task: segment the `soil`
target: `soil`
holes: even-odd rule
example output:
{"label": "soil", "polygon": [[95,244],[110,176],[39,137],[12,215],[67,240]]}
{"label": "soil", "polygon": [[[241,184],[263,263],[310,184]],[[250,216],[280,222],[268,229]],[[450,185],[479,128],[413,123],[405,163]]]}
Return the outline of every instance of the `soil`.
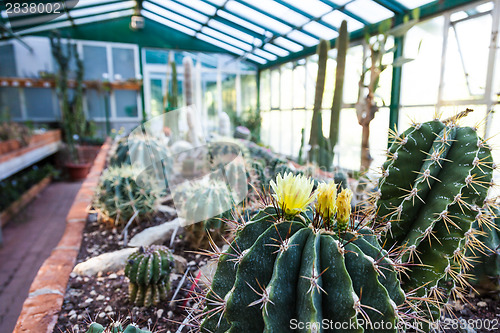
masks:
{"label": "soil", "polygon": [[[90,277],[82,277],[71,273],[62,308],[54,333],[69,332],[86,332],[89,322],[96,321],[104,326],[118,320],[125,324],[134,323],[138,324],[141,328],[160,333],[175,332],[187,315],[187,308],[194,306],[194,301],[184,301],[194,295],[189,291],[193,287],[192,276],[201,266],[206,265],[207,257],[188,251],[194,251],[182,238],[182,229],[179,229],[179,234],[175,239],[171,249],[173,253],[182,256],[187,260],[189,273],[184,280],[180,290],[175,298],[176,302],[170,302],[184,275],[172,273],[171,278],[171,288],[166,301],[150,308],[138,307],[128,301],[128,279],[124,276],[123,271],[109,274]],[[124,248],[121,232],[115,228],[111,229],[97,220],[96,214],[90,214],[83,235],[82,245],[77,260],[77,264],[97,255]],[[163,214],[158,214],[130,228],[128,239],[148,227],[154,226],[171,220],[175,217]],[[185,327],[184,332],[189,331]],[[198,292],[202,290],[195,288]]]}
{"label": "soil", "polygon": [[[130,303],[128,299],[128,279],[120,272],[92,277],[82,277],[71,274],[58,322],[54,330],[55,333],[68,332],[81,333],[86,332],[89,322],[96,321],[104,325],[120,320],[126,324],[133,322],[144,328],[160,333],[176,332],[187,315],[187,309],[194,307],[194,300],[187,300],[194,295],[190,291],[193,286],[193,276],[198,268],[207,264],[207,257],[189,251],[195,251],[182,239],[182,229],[175,239],[172,248],[173,252],[187,259],[189,272],[175,298],[176,302],[170,302],[174,292],[184,276],[173,273],[170,292],[167,300],[158,305],[149,308],[137,307]],[[500,292],[476,294],[471,291],[467,297],[465,304],[460,301],[453,302],[452,312],[443,321],[443,332],[451,333],[466,332],[500,332]],[[121,233],[116,229],[112,229],[97,221],[96,214],[90,214],[84,231],[82,245],[76,262],[81,262],[100,254],[123,248],[123,239]],[[158,214],[130,228],[129,233],[129,239],[146,228],[172,220],[175,216]],[[188,332],[190,326],[186,326],[182,332]],[[201,291],[197,286],[196,291]]]}

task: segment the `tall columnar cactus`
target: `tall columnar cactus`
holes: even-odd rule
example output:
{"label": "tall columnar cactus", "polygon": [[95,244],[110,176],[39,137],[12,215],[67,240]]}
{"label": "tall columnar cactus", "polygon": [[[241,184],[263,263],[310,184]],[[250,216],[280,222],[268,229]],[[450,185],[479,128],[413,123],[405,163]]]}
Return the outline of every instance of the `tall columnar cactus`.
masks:
{"label": "tall columnar cactus", "polygon": [[330,146],[332,149],[338,144],[340,113],[343,105],[343,90],[346,60],[347,51],[349,44],[349,34],[347,28],[347,21],[342,21],[339,31],[339,34],[336,40],[337,56],[337,62],[334,93],[331,110],[330,131],[329,136]]}
{"label": "tall columnar cactus", "polygon": [[315,97],[309,143],[311,149],[309,153],[309,161],[314,162],[323,167],[330,168],[333,160],[333,156],[331,152],[329,141],[324,137],[322,127],[322,104],[325,85],[326,71],[329,47],[331,46],[327,40],[320,40],[317,50],[318,58],[318,69],[315,92]]}
{"label": "tall columnar cactus", "polygon": [[480,226],[489,221],[488,214],[489,208],[485,199],[492,180],[492,172],[495,167],[489,147],[477,134],[475,128],[458,126],[455,119],[444,122],[437,120],[424,123],[416,123],[400,135],[394,135],[394,142],[388,152],[388,158],[382,167],[382,176],[379,181],[379,191],[374,194],[375,203],[368,215],[377,214],[377,219],[385,233],[383,240],[387,248],[404,247],[400,260],[405,263],[411,263],[409,277],[404,278],[406,290],[418,289],[417,294],[439,300],[445,281],[454,281],[450,291],[453,297],[462,297],[462,289],[466,284],[466,270],[471,267],[470,259],[466,255],[467,248],[475,249],[480,244],[475,236],[477,232],[471,225],[476,221]]}
{"label": "tall columnar cactus", "polygon": [[153,245],[149,247],[140,247],[138,251],[130,255],[125,270],[125,274],[129,279],[129,298],[131,302],[137,305],[147,307],[156,304],[165,299],[170,288],[170,273],[175,264],[174,259],[169,249],[164,246]]}
{"label": "tall columnar cactus", "polygon": [[120,167],[110,167],[103,172],[94,200],[94,207],[101,213],[106,222],[112,222],[116,225],[123,225],[127,223],[132,216],[137,212],[138,217],[146,217],[153,213],[157,205],[157,199],[159,195],[154,184],[142,184],[145,186],[139,186],[135,180],[133,168],[130,166],[124,166]]}
{"label": "tall columnar cactus", "polygon": [[230,211],[233,207],[232,195],[226,183],[214,180],[210,180],[205,182],[188,183],[175,189],[173,195],[176,208],[181,211],[186,220],[186,226],[185,230],[186,240],[190,243],[192,248],[208,248],[210,243],[208,234],[216,242],[222,240],[222,236],[224,231],[224,223],[221,219],[226,218],[230,216]]}
{"label": "tall columnar cactus", "polygon": [[88,331],[87,329],[86,333],[152,333],[151,331],[147,330],[143,330],[139,328],[134,324],[130,324],[124,329],[121,323],[117,322],[116,322],[112,324],[107,327],[105,327],[98,323],[94,322],[89,325]]}
{"label": "tall columnar cactus", "polygon": [[[219,262],[210,288],[205,298],[206,307],[199,317],[200,332],[294,332],[297,324],[302,322],[303,328],[297,331],[320,332],[324,330],[319,325],[325,322],[346,325],[336,329],[333,325],[329,331],[352,332],[377,331],[367,323],[386,323],[382,332],[397,332],[396,324],[404,325],[405,320],[420,318],[410,305],[413,299],[407,298],[400,285],[396,264],[388,257],[388,253],[378,244],[377,237],[372,230],[362,227],[352,219],[350,209],[351,191],[347,189],[338,194],[336,183],[321,183],[316,191],[312,194],[313,182],[304,177],[288,174],[278,177],[276,183],[272,182],[274,206],[269,206],[255,215],[249,222],[239,226],[234,240],[225,253],[213,253]],[[307,206],[315,200],[314,211],[310,211]]]}

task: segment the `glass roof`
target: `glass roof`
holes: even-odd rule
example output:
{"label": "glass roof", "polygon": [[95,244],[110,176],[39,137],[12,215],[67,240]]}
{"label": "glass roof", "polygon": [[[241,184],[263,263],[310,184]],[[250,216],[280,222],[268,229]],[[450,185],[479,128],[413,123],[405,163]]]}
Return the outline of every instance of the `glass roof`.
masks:
{"label": "glass roof", "polygon": [[46,23],[40,23],[39,15],[27,14],[7,19],[4,6],[1,14],[0,27],[5,26],[9,30],[18,31],[22,34],[67,26],[110,19],[139,12],[145,17],[183,33],[219,47],[233,54],[261,65],[277,61],[294,53],[312,49],[318,44],[320,38],[332,40],[338,36],[338,29],[342,21],[347,20],[349,32],[361,31],[367,25],[374,24],[406,13],[414,8],[426,5],[438,1],[432,0],[131,0],[127,1],[111,0],[80,0],[68,13]]}

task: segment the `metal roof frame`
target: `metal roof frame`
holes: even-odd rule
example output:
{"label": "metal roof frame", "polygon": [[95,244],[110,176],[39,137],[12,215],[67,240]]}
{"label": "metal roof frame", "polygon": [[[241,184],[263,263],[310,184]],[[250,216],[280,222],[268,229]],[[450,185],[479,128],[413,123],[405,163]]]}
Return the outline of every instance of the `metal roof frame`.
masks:
{"label": "metal roof frame", "polygon": [[[140,14],[159,23],[186,34],[186,38],[195,38],[210,44],[240,58],[245,59],[255,64],[261,69],[273,67],[289,61],[296,60],[315,53],[319,36],[310,30],[304,29],[307,24],[314,22],[314,26],[330,32],[338,32],[338,27],[322,19],[327,15],[336,12],[360,23],[364,27],[351,31],[351,40],[362,39],[366,33],[376,33],[380,22],[372,24],[348,9],[350,5],[362,2],[375,6],[381,6],[392,13],[391,18],[393,25],[398,25],[411,10],[396,0],[345,0],[336,5],[335,0],[313,0],[324,9],[321,16],[315,16],[300,8],[290,0],[271,0],[261,2],[244,0],[180,0],[134,0],[135,6],[132,1],[108,0],[81,0],[78,4],[56,19],[40,24],[35,20],[41,16],[36,14],[10,18],[2,31],[1,39],[14,37],[13,32],[23,35],[59,27],[76,26],[92,18],[103,22],[114,19],[113,13],[126,15],[126,10],[134,9],[132,15]],[[424,19],[450,9],[481,0],[441,0],[431,2],[420,7],[420,18]],[[260,6],[269,4],[283,9],[288,13],[304,18],[305,23],[294,25],[279,13],[265,11]],[[257,17],[252,18],[228,7],[246,9],[277,24],[273,26],[258,21]],[[5,4],[1,2],[1,19],[6,20]],[[291,36],[292,33],[307,40]],[[331,38],[331,44],[333,46],[336,38]],[[93,7],[96,11],[87,13]],[[174,6],[178,11],[169,8]],[[21,29],[16,31],[17,24]],[[57,0],[45,0],[49,2]],[[127,4],[125,9],[123,3]]]}

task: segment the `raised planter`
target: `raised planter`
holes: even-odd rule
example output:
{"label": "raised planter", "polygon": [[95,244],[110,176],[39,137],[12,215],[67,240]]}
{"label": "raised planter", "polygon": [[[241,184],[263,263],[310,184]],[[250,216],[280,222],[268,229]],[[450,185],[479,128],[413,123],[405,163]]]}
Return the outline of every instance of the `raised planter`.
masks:
{"label": "raised planter", "polygon": [[66,229],[59,243],[42,265],[31,285],[28,297],[25,301],[14,331],[16,333],[26,332],[47,333],[52,332],[57,321],[57,317],[62,305],[69,276],[75,264],[82,238],[82,234],[95,189],[98,184],[99,178],[106,164],[106,157],[110,147],[110,140],[108,139],[95,159],[92,167],[81,187],[66,218]]}
{"label": "raised planter", "polygon": [[17,200],[10,205],[10,206],[0,213],[0,217],[1,225],[3,226],[14,216],[20,212],[22,208],[23,208],[37,196],[51,181],[51,177],[49,176],[40,181],[39,183],[33,186],[26,192]]}
{"label": "raised planter", "polygon": [[53,154],[59,150],[61,142],[61,130],[51,130],[44,133],[33,135],[30,140],[29,145],[24,147],[19,148],[0,155],[0,180],[6,178],[15,173],[43,159],[44,158]]}

